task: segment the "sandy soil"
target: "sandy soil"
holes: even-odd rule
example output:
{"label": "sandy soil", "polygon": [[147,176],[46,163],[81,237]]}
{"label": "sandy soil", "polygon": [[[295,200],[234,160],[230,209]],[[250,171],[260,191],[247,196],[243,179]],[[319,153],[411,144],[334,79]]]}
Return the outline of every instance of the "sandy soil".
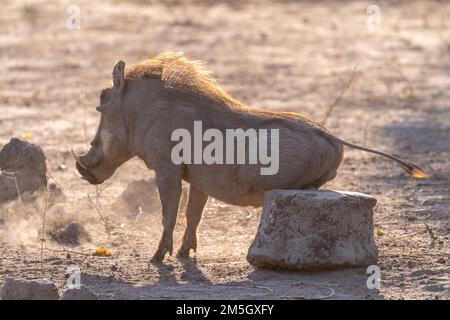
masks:
{"label": "sandy soil", "polygon": [[[57,182],[67,197],[47,211],[47,228],[71,219],[81,221],[93,239],[68,253],[59,245],[48,240],[41,264],[39,232],[42,222],[43,198],[22,209],[18,203],[3,205],[0,218],[0,283],[7,277],[34,278],[47,277],[64,289],[67,266],[78,265],[82,272],[82,283],[105,299],[238,298],[281,298],[304,299],[325,297],[334,292],[330,299],[450,299],[450,138],[450,30],[449,26],[450,4],[445,1],[378,1],[382,14],[381,31],[371,32],[366,25],[368,1],[285,2],[251,1],[216,2],[209,6],[205,1],[189,2],[182,6],[142,0],[128,1],[19,1],[3,0],[0,12],[0,55],[3,72],[0,81],[0,145],[8,142],[11,137],[25,137],[44,148],[52,183]],[[160,212],[145,212],[136,220],[137,212],[115,212],[111,206],[129,183],[152,175],[139,160],[132,160],[117,171],[113,178],[101,186],[97,198],[96,188],[78,178],[69,152],[70,148],[82,151],[95,132],[98,116],[95,111],[99,90],[109,84],[112,65],[119,59],[132,63],[165,50],[184,51],[187,55],[205,60],[225,89],[251,106],[287,111],[297,111],[320,122],[357,66],[354,80],[327,120],[326,125],[335,134],[353,142],[395,153],[421,164],[433,175],[429,180],[413,181],[391,162],[349,149],[336,179],[324,187],[368,193],[378,198],[375,216],[381,235],[376,236],[382,277],[381,290],[367,290],[365,269],[297,273],[256,270],[246,262],[245,256],[259,222],[260,210],[235,207],[209,199],[199,232],[199,250],[195,261],[169,257],[163,265],[149,265],[148,261],[155,250],[162,230]],[[76,2],[81,10],[81,29],[72,31],[66,27],[68,5]],[[108,235],[97,213],[88,200],[87,193],[96,199],[112,230]],[[111,257],[94,257],[88,254],[104,245],[115,254]],[[181,213],[175,237],[177,248],[185,220]]]}

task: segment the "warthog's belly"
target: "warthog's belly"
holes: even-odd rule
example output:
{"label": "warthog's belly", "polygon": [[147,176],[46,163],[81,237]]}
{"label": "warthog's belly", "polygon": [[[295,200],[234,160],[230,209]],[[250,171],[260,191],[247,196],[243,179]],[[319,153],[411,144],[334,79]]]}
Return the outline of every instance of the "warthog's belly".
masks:
{"label": "warthog's belly", "polygon": [[239,166],[233,165],[212,165],[208,166],[194,165],[189,165],[183,178],[188,182],[191,183],[210,196],[217,199],[233,205],[250,206],[260,207],[263,203],[264,189],[255,187],[250,181],[248,181],[239,175]]}
{"label": "warthog's belly", "polygon": [[285,176],[259,176],[254,174],[254,167],[244,165],[239,167],[233,166],[224,166],[220,167],[212,166],[189,166],[184,178],[187,182],[191,183],[207,194],[212,197],[230,204],[242,206],[253,206],[258,207],[262,206],[264,197],[264,192],[273,189],[293,189],[316,188],[335,177],[336,171],[334,168],[326,172],[324,176],[318,177],[310,181],[304,180],[301,175],[293,172],[289,179]]}
{"label": "warthog's belly", "polygon": [[214,193],[208,194],[214,198],[232,205],[245,206],[261,207],[263,204],[264,192],[251,189],[247,193],[243,194],[237,194],[231,195],[233,194],[226,195],[222,193],[224,192]]}
{"label": "warthog's belly", "polygon": [[334,178],[342,157],[342,147],[331,142],[317,135],[303,135],[301,130],[295,133],[280,135],[279,154],[275,173],[262,172],[261,168],[265,168],[269,165],[253,164],[186,164],[183,178],[210,196],[231,204],[245,206],[262,206],[265,191],[275,189],[294,189],[317,188]]}

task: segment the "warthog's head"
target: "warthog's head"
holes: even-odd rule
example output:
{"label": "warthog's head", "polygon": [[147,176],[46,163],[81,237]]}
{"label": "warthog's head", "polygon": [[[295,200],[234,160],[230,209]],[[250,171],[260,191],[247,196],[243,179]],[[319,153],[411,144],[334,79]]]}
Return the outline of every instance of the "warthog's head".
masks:
{"label": "warthog's head", "polygon": [[85,154],[80,156],[72,152],[76,162],[76,168],[83,178],[92,184],[99,184],[111,177],[117,168],[132,157],[128,145],[128,128],[123,107],[123,99],[125,83],[124,72],[125,66],[124,62],[120,61],[114,66],[112,75],[113,81],[113,87],[102,90],[100,98],[100,105],[96,108],[101,114],[101,120],[95,137],[91,143],[91,149]]}

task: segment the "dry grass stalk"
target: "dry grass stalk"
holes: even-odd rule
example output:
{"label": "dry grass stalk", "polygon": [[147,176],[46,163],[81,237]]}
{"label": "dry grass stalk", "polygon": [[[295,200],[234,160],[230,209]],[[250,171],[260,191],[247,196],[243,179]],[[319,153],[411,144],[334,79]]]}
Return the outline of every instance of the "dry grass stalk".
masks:
{"label": "dry grass stalk", "polygon": [[348,80],[337,97],[331,105],[329,106],[324,118],[320,124],[325,125],[327,120],[331,115],[333,111],[336,106],[340,101],[345,93],[350,87],[356,75],[358,65],[355,65],[350,76]]}
{"label": "dry grass stalk", "polygon": [[46,215],[48,207],[49,198],[49,194],[47,191],[47,195],[44,207],[43,216],[42,226],[40,242],[41,242],[40,259],[41,270],[43,270],[43,253],[45,246],[45,235],[46,219]]}
{"label": "dry grass stalk", "polygon": [[111,229],[108,222],[101,212],[97,205],[95,203],[92,199],[90,195],[88,193],[87,195],[89,200],[91,204],[94,208],[98,214],[100,218],[104,225],[104,227],[108,237],[109,238],[110,233]]}
{"label": "dry grass stalk", "polygon": [[18,184],[17,178],[15,174],[16,173],[12,173],[13,179],[14,177],[15,185],[15,186],[17,194],[20,204],[22,207],[23,209],[23,203],[21,195]]}
{"label": "dry grass stalk", "polygon": [[55,253],[68,253],[80,255],[87,256],[92,256],[92,253],[85,253],[78,251],[70,250],[66,249],[63,245],[62,250],[58,250],[47,248],[44,244],[43,250],[44,250]]}

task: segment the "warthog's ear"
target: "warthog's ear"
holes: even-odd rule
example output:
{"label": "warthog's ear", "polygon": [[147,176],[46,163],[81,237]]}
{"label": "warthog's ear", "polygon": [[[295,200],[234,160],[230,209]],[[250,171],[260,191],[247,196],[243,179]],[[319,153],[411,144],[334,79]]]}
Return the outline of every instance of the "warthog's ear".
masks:
{"label": "warthog's ear", "polygon": [[124,77],[125,63],[122,61],[118,61],[115,65],[113,69],[112,76],[113,83],[114,87],[120,89],[118,90],[122,90],[124,86],[125,82]]}

